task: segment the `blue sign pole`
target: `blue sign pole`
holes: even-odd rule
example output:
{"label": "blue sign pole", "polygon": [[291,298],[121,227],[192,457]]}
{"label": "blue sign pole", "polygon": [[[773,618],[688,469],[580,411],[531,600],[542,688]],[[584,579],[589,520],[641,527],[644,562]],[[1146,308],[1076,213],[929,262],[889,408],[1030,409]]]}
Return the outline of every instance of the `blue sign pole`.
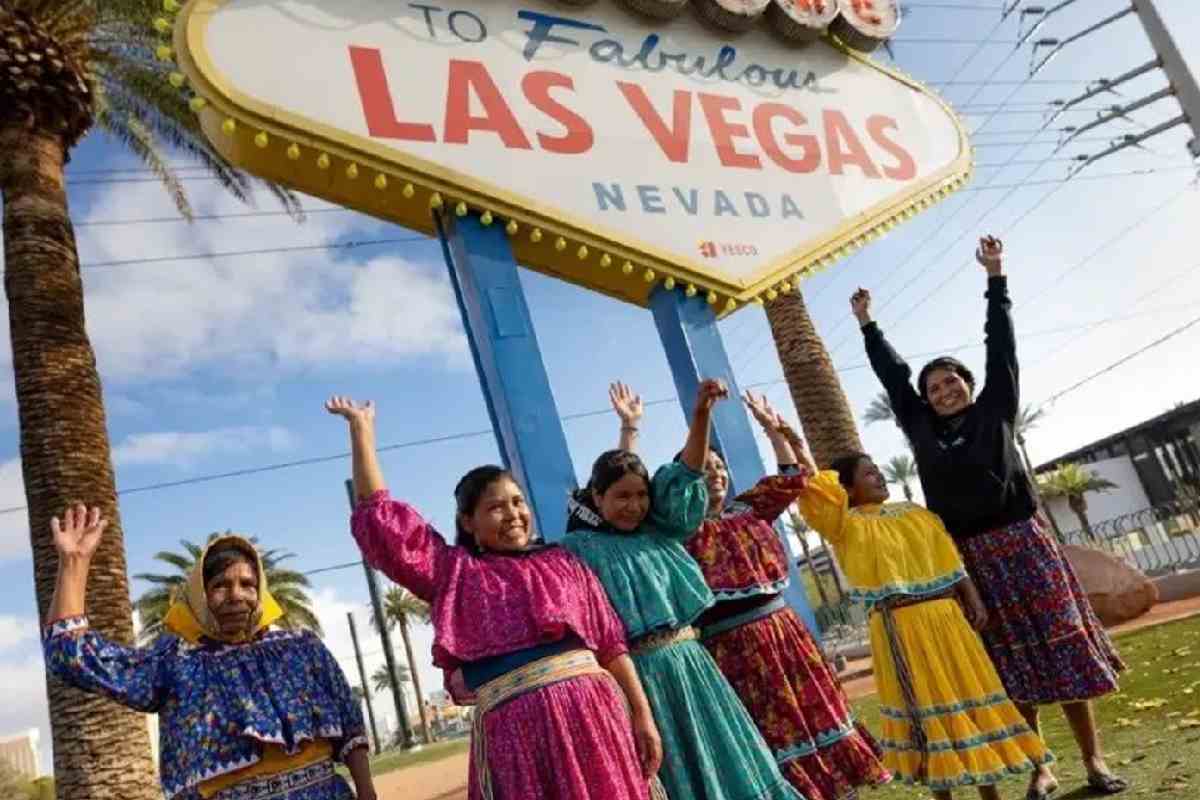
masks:
{"label": "blue sign pole", "polygon": [[[690,419],[699,382],[709,378],[721,379],[728,385],[732,394],[738,394],[737,384],[718,329],[714,311],[700,294],[688,299],[682,291],[659,287],[651,297],[651,308],[666,354],[685,416]],[[765,474],[749,418],[742,403],[735,400],[714,406],[712,444],[724,459],[729,470],[731,495],[747,490]],[[789,555],[789,585],[784,591],[785,598],[813,633],[819,630],[798,572],[795,555],[779,525],[777,530]]]}
{"label": "blue sign pole", "polygon": [[576,487],[573,465],[507,235],[500,224],[484,225],[476,214],[460,217],[445,213],[437,218],[443,251],[504,465],[514,473],[526,493],[535,515],[537,529],[548,542],[561,538],[566,530],[568,494]]}

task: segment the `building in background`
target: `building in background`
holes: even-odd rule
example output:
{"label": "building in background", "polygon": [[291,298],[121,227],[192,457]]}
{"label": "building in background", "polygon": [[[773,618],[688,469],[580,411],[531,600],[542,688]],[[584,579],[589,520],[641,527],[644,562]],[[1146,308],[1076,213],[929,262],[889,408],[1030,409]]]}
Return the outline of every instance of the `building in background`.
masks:
{"label": "building in background", "polygon": [[[1097,511],[1091,515],[1097,522],[1134,511],[1180,502],[1195,503],[1200,494],[1200,400],[1179,405],[1167,412],[1053,459],[1036,469],[1040,475],[1068,462],[1087,466],[1118,485],[1106,502],[1103,494],[1089,495],[1089,504],[1096,503]],[[1125,509],[1114,513],[1108,513],[1116,509]],[[1055,513],[1061,524],[1064,520]],[[1076,527],[1068,522],[1067,528]]]}
{"label": "building in background", "polygon": [[0,737],[0,761],[6,764],[14,770],[22,777],[29,780],[36,780],[41,774],[38,757],[39,731],[35,728],[18,735],[5,737]]}

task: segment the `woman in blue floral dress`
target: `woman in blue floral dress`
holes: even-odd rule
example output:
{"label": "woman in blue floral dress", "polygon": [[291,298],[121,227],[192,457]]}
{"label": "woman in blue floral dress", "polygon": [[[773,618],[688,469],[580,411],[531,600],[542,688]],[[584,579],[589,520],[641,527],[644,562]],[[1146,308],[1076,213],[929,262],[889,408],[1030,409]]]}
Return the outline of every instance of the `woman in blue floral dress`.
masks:
{"label": "woman in blue floral dress", "polygon": [[210,542],[164,621],[165,632],[149,648],[137,649],[106,639],[89,628],[84,605],[89,566],[107,523],[97,510],[77,506],[51,522],[59,563],[57,582],[43,635],[47,672],[79,689],[106,696],[134,710],[160,714],[160,777],[167,800],[347,800],[355,796],[334,767],[335,760],[348,765],[359,800],[376,800],[367,761],[367,742],[361,711],[336,660],[312,632],[267,630],[283,613],[269,592],[261,560],[254,546],[244,538],[227,534]]}

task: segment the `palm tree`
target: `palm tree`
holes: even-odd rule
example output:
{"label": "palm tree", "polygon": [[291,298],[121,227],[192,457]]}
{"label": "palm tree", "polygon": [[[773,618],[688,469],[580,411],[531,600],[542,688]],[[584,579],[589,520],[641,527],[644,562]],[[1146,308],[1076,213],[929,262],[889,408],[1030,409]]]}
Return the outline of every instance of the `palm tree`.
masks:
{"label": "palm tree", "polygon": [[[0,0],[0,196],[3,202],[4,276],[20,433],[20,446],[39,611],[47,612],[58,564],[49,534],[49,519],[71,502],[83,501],[100,507],[110,523],[93,563],[87,601],[91,626],[119,643],[134,640],[126,563],[100,382],[86,326],[78,256],[68,208],[64,169],[70,151],[93,126],[98,126],[157,173],[176,206],[186,215],[189,209],[183,189],[160,148],[164,144],[201,162],[228,190],[245,199],[250,180],[229,166],[206,142],[187,100],[168,83],[170,65],[155,58],[161,44],[150,25],[164,0]],[[47,685],[58,797],[151,799],[160,795],[143,716],[50,680]],[[295,198],[272,187],[291,210],[299,213]],[[121,769],[96,769],[96,753]]]}
{"label": "palm tree", "polygon": [[780,293],[764,306],[786,380],[803,429],[809,440],[816,463],[825,467],[839,456],[864,450],[853,415],[828,352],[813,323],[800,290],[796,289]]}
{"label": "palm tree", "polygon": [[[370,680],[373,692],[382,693],[391,690],[391,683],[386,664],[382,664],[370,675]],[[408,669],[402,665],[397,665],[397,682],[401,685],[410,682],[410,673]]]}
{"label": "palm tree", "polygon": [[916,464],[912,457],[908,455],[898,455],[889,460],[882,468],[882,472],[889,483],[900,485],[908,502],[912,502],[914,498],[912,483],[918,476]]}
{"label": "palm tree", "polygon": [[[203,555],[203,546],[181,539],[182,552],[160,551],[152,558],[177,569],[175,574],[142,573],[133,577],[153,584],[134,601],[134,608],[138,611],[142,624],[139,636],[143,643],[153,642],[163,631],[163,620],[172,601],[184,586],[197,561]],[[323,636],[319,621],[313,611],[308,591],[312,587],[308,577],[301,573],[280,567],[281,562],[293,557],[292,553],[276,550],[259,550],[271,592],[285,613],[278,626],[291,630],[306,629]],[[211,533],[208,542],[222,534]]]}
{"label": "palm tree", "polygon": [[[383,600],[383,613],[389,627],[393,625],[399,627],[405,648],[409,674],[412,676],[425,742],[429,745],[433,740],[410,637],[409,622],[414,621],[426,624],[430,621],[430,606],[402,587],[392,586],[385,594]],[[372,623],[378,630],[379,624],[372,613]]]}
{"label": "palm tree", "polygon": [[1096,541],[1087,512],[1087,502],[1086,495],[1091,492],[1106,492],[1112,489],[1118,488],[1116,484],[1076,463],[1068,463],[1060,466],[1052,472],[1039,477],[1038,482],[1041,493],[1046,497],[1065,497],[1069,506],[1079,520],[1081,528],[1091,541]]}
{"label": "palm tree", "polygon": [[880,391],[868,406],[863,416],[864,422],[871,424],[878,422],[891,422],[898,425],[898,421],[892,407],[889,396],[886,391]]}
{"label": "palm tree", "polygon": [[820,575],[813,565],[811,558],[811,553],[807,535],[809,528],[800,514],[794,508],[788,511],[789,521],[787,525],[798,540],[805,556],[805,562],[812,577],[814,585],[819,595],[823,606],[829,606],[829,599]]}

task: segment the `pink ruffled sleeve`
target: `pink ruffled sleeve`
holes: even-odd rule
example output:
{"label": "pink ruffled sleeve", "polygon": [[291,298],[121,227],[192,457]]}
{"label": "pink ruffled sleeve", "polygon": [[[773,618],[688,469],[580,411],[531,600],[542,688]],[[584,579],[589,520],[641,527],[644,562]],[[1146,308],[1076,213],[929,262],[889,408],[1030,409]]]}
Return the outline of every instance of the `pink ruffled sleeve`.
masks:
{"label": "pink ruffled sleeve", "polygon": [[387,491],[382,489],[358,503],[351,517],[352,533],[367,563],[377,569],[424,601],[432,603],[439,587],[439,575],[452,549],[434,529],[407,503],[391,499]]}

